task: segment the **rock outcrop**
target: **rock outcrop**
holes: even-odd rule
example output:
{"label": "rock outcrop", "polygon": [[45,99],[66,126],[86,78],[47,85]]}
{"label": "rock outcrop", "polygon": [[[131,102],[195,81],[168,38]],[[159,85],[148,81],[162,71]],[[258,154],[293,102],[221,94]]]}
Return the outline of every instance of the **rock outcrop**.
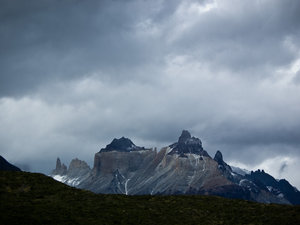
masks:
{"label": "rock outcrop", "polygon": [[171,151],[167,154],[171,155],[174,154],[178,154],[182,157],[186,157],[185,153],[186,154],[188,153],[191,154],[195,154],[204,156],[209,157],[208,153],[203,149],[201,140],[197,138],[191,136],[191,135],[187,130],[183,130],[181,135],[176,143],[170,145]]}
{"label": "rock outcrop", "polygon": [[56,168],[52,171],[52,174],[59,175],[65,175],[67,172],[67,166],[64,164],[62,164],[60,158],[57,158],[56,164]]}
{"label": "rock outcrop", "polygon": [[224,162],[222,153],[218,150],[215,155],[214,158],[214,159],[218,164],[218,168],[225,177],[233,181],[234,179],[232,170],[230,166],[225,162]]}
{"label": "rock outcrop", "polygon": [[59,181],[67,184],[71,186],[77,186],[88,177],[90,176],[91,170],[87,163],[81,160],[77,159],[77,158],[72,160],[68,168],[63,164],[61,162],[59,158],[57,158],[56,167],[52,172],[51,175],[53,178]]}

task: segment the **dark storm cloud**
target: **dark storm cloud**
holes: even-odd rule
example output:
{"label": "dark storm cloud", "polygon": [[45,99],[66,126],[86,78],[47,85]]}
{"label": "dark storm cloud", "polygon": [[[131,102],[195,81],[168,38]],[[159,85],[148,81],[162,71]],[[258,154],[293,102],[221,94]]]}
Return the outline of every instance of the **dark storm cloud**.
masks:
{"label": "dark storm cloud", "polygon": [[141,64],[147,59],[151,49],[146,47],[143,42],[138,40],[132,33],[135,23],[139,21],[141,15],[146,9],[139,9],[139,5],[133,1],[45,1],[1,1],[1,36],[0,40],[1,58],[1,95],[11,95],[28,91],[46,82],[71,79],[100,70],[110,71],[111,75],[122,79],[122,74],[131,77],[126,70]]}
{"label": "dark storm cloud", "polygon": [[270,76],[268,68],[285,65],[295,58],[297,52],[292,52],[281,43],[288,36],[298,39],[299,35],[300,25],[297,21],[300,21],[300,3],[295,1],[284,2],[280,1],[271,2],[271,1],[254,2],[242,4],[230,4],[226,2],[220,3],[225,5],[224,10],[215,12],[189,21],[189,29],[184,30],[175,41],[180,51],[184,51],[187,54],[194,54],[198,58],[212,64],[221,70],[228,69],[236,73],[240,76],[259,77]]}
{"label": "dark storm cloud", "polygon": [[[292,174],[299,168],[295,165],[299,158],[300,114],[299,98],[300,44],[300,2],[296,0],[280,1],[267,0],[242,2],[233,0],[223,1],[206,1],[186,0],[166,1],[162,0],[148,1],[137,0],[125,1],[52,1],[48,0],[32,1],[0,1],[0,153],[20,164],[30,164],[32,170],[47,172],[52,168],[58,155],[66,163],[76,157],[86,160],[92,166],[93,154],[110,142],[115,137],[125,136],[133,139],[136,144],[148,147],[163,147],[176,141],[182,129],[187,129],[202,140],[204,147],[212,156],[218,148],[224,153],[224,158],[231,162],[240,162],[249,169],[261,166],[279,177],[288,176],[300,187],[300,178]],[[287,165],[283,171],[280,165]]]}
{"label": "dark storm cloud", "polygon": [[[286,35],[295,36],[299,35],[299,4],[295,1],[285,2],[275,1],[270,7],[270,2],[264,3],[260,8],[258,4],[249,4],[250,10],[244,11],[246,6],[237,7],[230,4],[221,12],[201,16],[184,14],[180,16],[180,7],[184,9],[194,1],[188,1],[184,4],[180,1],[169,2],[163,1],[146,2],[132,1],[45,1],[1,1],[1,35],[0,39],[1,59],[1,95],[11,95],[31,91],[41,84],[59,80],[67,80],[98,71],[110,72],[108,79],[116,81],[137,78],[136,68],[142,68],[146,64],[160,64],[164,59],[164,54],[187,54],[213,65],[218,64],[218,69],[228,68],[233,71],[250,70],[250,76],[263,76],[256,70],[263,70],[272,65],[280,66],[289,63],[295,55],[279,44]],[[152,39],[146,36],[142,38],[136,35],[136,25],[148,19],[152,20],[153,26],[160,28],[163,36]],[[176,31],[181,22],[188,24],[189,29]],[[176,39],[168,44],[168,37]],[[199,1],[198,4],[203,3],[212,1]],[[145,78],[149,75],[138,75]]]}

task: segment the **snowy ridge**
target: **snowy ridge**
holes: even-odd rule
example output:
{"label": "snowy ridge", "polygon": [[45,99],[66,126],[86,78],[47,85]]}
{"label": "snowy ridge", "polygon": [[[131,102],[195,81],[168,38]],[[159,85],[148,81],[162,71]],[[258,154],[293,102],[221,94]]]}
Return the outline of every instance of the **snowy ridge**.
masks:
{"label": "snowy ridge", "polygon": [[248,170],[233,166],[230,166],[233,172],[235,173],[243,176],[247,174],[250,174],[250,170],[249,172]]}
{"label": "snowy ridge", "polygon": [[66,176],[57,175],[51,176],[54,177],[52,178],[60,182],[67,184],[67,185],[75,187],[79,185],[80,183],[81,182],[79,177],[77,178],[69,178],[69,177],[65,175]]}

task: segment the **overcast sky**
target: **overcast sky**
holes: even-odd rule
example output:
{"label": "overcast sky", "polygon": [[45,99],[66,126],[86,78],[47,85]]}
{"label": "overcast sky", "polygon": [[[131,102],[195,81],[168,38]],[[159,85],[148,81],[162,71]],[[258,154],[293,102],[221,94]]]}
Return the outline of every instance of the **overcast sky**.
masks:
{"label": "overcast sky", "polygon": [[104,0],[100,1],[58,0],[0,0],[0,154],[8,160],[28,170],[48,173],[54,168],[57,155],[67,164],[75,157],[85,160],[92,166],[94,154],[111,142],[112,138],[129,137],[139,146],[160,148],[175,142],[183,129],[188,129],[193,135],[201,139],[204,147],[212,157],[220,149],[226,162],[250,169],[262,168],[277,178],[287,178],[294,186],[300,187],[300,0],[255,0],[249,1],[227,0],[168,0]]}

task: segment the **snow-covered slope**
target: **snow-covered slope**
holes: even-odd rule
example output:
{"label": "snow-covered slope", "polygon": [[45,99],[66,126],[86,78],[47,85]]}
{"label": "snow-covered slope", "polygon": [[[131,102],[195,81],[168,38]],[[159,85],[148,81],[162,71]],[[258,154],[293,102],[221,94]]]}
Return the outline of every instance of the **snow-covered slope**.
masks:
{"label": "snow-covered slope", "polygon": [[233,172],[235,173],[243,176],[247,174],[250,174],[250,170],[249,172],[248,170],[233,166],[230,166]]}

